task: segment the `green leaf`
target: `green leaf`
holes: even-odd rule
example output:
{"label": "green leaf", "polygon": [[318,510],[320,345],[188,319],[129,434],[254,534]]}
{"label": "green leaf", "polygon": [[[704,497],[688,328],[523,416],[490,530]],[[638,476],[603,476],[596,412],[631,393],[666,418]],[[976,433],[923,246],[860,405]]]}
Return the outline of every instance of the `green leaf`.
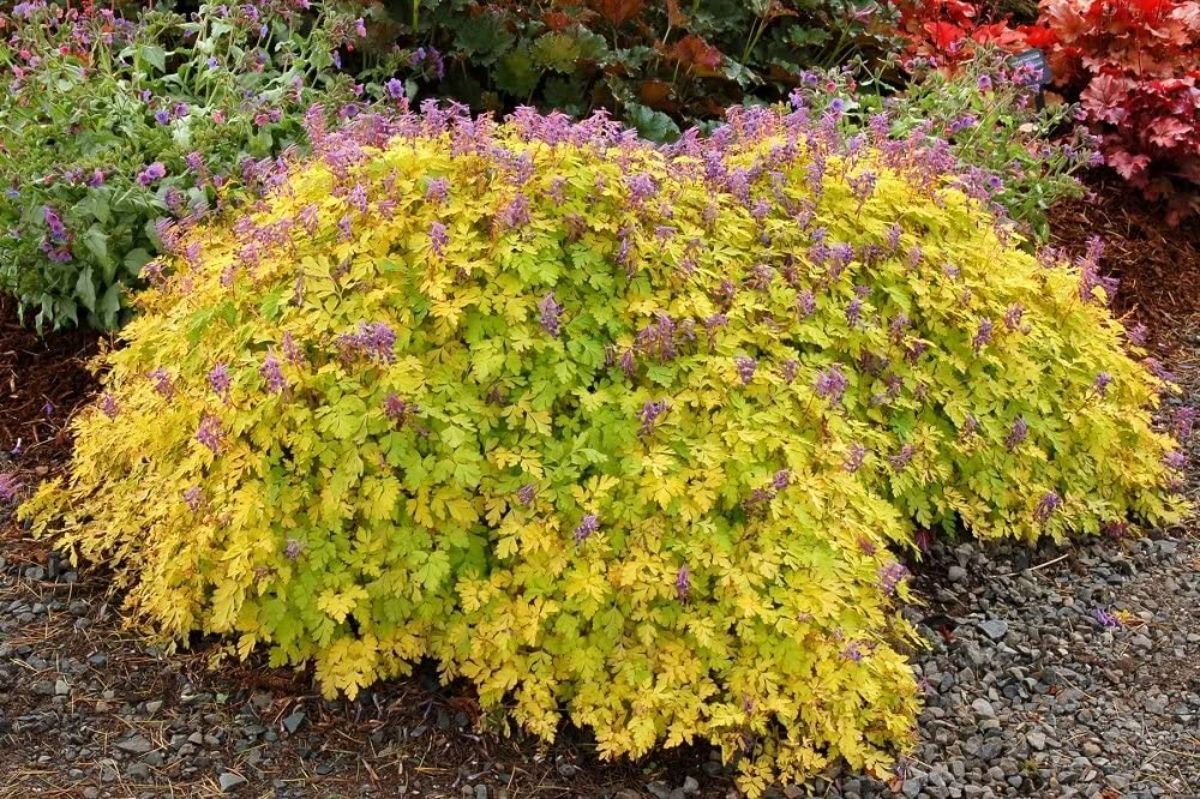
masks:
{"label": "green leaf", "polygon": [[652,109],[644,105],[634,102],[626,102],[624,114],[625,121],[637,129],[640,135],[651,141],[658,142],[669,142],[679,137],[680,131],[675,122],[667,114]]}
{"label": "green leaf", "polygon": [[500,56],[511,48],[515,39],[494,14],[484,14],[472,20],[471,24],[459,26],[456,31],[455,43],[458,49],[472,56],[474,61],[486,66],[493,64]]}
{"label": "green leaf", "polygon": [[518,49],[507,53],[498,63],[494,77],[496,86],[511,95],[522,98],[527,97],[536,87],[541,75],[541,71],[534,63],[528,50]]}
{"label": "green leaf", "polygon": [[138,58],[156,68],[160,73],[166,71],[166,54],[164,50],[156,45],[143,44],[138,47]]}
{"label": "green leaf", "polygon": [[74,296],[78,298],[79,302],[89,311],[95,312],[96,306],[96,294],[92,274],[92,270],[89,265],[81,271],[76,281]]}

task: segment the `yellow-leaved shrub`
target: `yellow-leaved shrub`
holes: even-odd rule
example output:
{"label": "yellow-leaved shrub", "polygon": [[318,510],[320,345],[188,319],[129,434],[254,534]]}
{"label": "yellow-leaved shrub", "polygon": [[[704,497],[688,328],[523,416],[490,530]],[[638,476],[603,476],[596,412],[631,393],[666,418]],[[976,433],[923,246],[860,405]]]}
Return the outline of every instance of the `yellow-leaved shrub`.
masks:
{"label": "yellow-leaved shrub", "polygon": [[167,277],[146,293],[123,346],[103,357],[105,394],[76,421],[77,446],[69,477],[44,487],[23,512],[82,558],[109,563],[135,617],[172,640],[196,631],[229,636],[242,655],[264,646],[275,664],[313,663],[324,690],[350,694],[427,656],[476,685],[485,707],[507,702],[523,727],[549,740],[563,715],[594,730],[604,755],[641,755],[656,746],[707,738],[739,763],[742,787],[754,795],[775,779],[799,780],[842,758],[857,769],[883,766],[910,740],[918,699],[904,653],[914,634],[895,609],[907,591],[899,556],[921,526],[962,524],[979,536],[1055,537],[1134,519],[1170,519],[1171,441],[1150,427],[1160,381],[1126,351],[1096,279],[1067,264],[1041,264],[905,143],[839,138],[832,126],[765,109],[739,112],[714,136],[656,149],[598,119],[576,125],[523,111],[504,125],[429,110],[391,120],[369,119],[315,142],[317,157],[282,176],[278,190],[240,217],[180,231]]}

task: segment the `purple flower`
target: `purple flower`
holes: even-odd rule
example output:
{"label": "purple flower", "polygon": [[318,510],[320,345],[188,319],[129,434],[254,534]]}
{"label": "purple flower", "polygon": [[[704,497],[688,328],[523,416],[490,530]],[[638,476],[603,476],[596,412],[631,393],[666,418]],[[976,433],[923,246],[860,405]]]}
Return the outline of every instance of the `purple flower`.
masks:
{"label": "purple flower", "polygon": [[843,657],[854,662],[860,662],[864,656],[858,642],[852,642],[843,649],[842,654]]}
{"label": "purple flower", "polygon": [[680,567],[677,574],[675,584],[677,595],[681,601],[687,601],[691,586],[689,567],[685,564]]}
{"label": "purple flower", "polygon": [[781,375],[786,383],[790,384],[794,381],[797,375],[799,364],[795,359],[788,359],[781,365]]}
{"label": "purple flower", "polygon": [[1121,627],[1121,623],[1117,617],[1105,609],[1098,606],[1092,610],[1092,617],[1102,628],[1109,629],[1115,629]]}
{"label": "purple flower", "polygon": [[1011,452],[1027,439],[1028,433],[1028,425],[1022,417],[1018,417],[1013,423],[1005,440],[1005,446]]}
{"label": "purple flower", "polygon": [[528,223],[530,219],[530,201],[525,195],[518,195],[498,213],[498,219],[504,229],[513,229],[518,228]]}
{"label": "purple flower", "polygon": [[855,442],[850,445],[842,466],[850,473],[856,473],[863,465],[865,461],[866,450],[860,443]]}
{"label": "purple flower", "polygon": [[155,161],[151,164],[137,176],[137,180],[140,185],[147,187],[156,181],[162,179],[166,174],[165,166],[160,162]]}
{"label": "purple flower", "polygon": [[993,322],[989,319],[983,319],[980,323],[978,328],[972,341],[972,345],[975,352],[979,353],[983,347],[987,345],[991,339],[993,331]]}
{"label": "purple flower", "polygon": [[362,352],[372,359],[384,363],[393,363],[395,359],[394,349],[395,341],[395,333],[386,323],[380,322],[376,323],[360,322],[357,332],[353,334],[345,334],[337,340],[345,355],[354,352]]}
{"label": "purple flower", "polygon": [[841,401],[848,386],[848,380],[845,374],[837,364],[818,374],[815,384],[815,390],[817,395],[835,404]]}
{"label": "purple flower", "polygon": [[1096,377],[1093,385],[1094,389],[1100,397],[1106,396],[1109,387],[1113,380],[1112,374],[1102,370]]}
{"label": "purple flower", "polygon": [[1004,318],[1005,327],[1010,331],[1016,331],[1020,325],[1024,312],[1023,305],[1016,303],[1007,308]]}
{"label": "purple flower", "polygon": [[544,296],[538,306],[540,313],[540,323],[544,331],[552,336],[558,336],[561,328],[561,315],[564,308],[556,302],[554,293],[552,292]]}
{"label": "purple flower", "polygon": [[278,394],[283,392],[287,386],[287,382],[282,373],[280,362],[273,353],[269,352],[265,359],[261,368],[260,373],[265,380],[269,391]]}
{"label": "purple flower", "polygon": [[980,75],[977,81],[977,86],[980,91],[987,92],[992,90],[993,86],[993,82],[990,76],[985,74],[986,75]]}
{"label": "purple flower", "polygon": [[599,526],[599,521],[597,516],[593,514],[585,514],[574,531],[574,540],[578,544],[583,542],[598,530]]}
{"label": "purple flower", "polygon": [[404,400],[393,392],[388,394],[384,401],[384,414],[395,423],[398,428],[403,428],[407,421],[420,411],[419,407]]}
{"label": "purple flower", "polygon": [[102,397],[100,403],[100,409],[109,419],[115,419],[119,412],[118,403],[111,393],[105,393]]}
{"label": "purple flower", "polygon": [[1039,523],[1043,524],[1048,521],[1052,514],[1060,508],[1063,503],[1061,498],[1055,491],[1049,491],[1044,494],[1040,500],[1035,510],[1035,517]]}
{"label": "purple flower", "polygon": [[183,497],[184,501],[188,507],[193,513],[199,510],[203,503],[203,494],[202,489],[198,486],[193,486],[183,492]]}
{"label": "purple flower", "polygon": [[911,444],[905,444],[897,454],[889,457],[888,459],[893,471],[898,473],[905,469],[912,459],[915,454],[916,450],[915,446]]}
{"label": "purple flower", "polygon": [[653,177],[649,174],[644,172],[627,177],[625,182],[630,192],[630,197],[633,202],[640,203],[654,196],[657,191],[657,185]]}
{"label": "purple flower", "polygon": [[525,484],[518,490],[517,495],[519,501],[527,507],[531,506],[536,496],[536,487],[532,484]]}
{"label": "purple flower", "polygon": [[815,298],[811,291],[805,289],[796,296],[796,306],[798,314],[801,319],[806,318],[814,312],[816,305]]}
{"label": "purple flower", "polygon": [[666,401],[647,401],[644,405],[640,413],[642,424],[639,435],[647,435],[653,432],[657,419],[670,408]]}
{"label": "purple flower", "polygon": [[202,418],[195,437],[198,442],[207,447],[215,454],[218,452],[221,444],[222,434],[219,420],[215,415],[207,414]]}
{"label": "purple flower", "polygon": [[57,243],[61,243],[65,241],[66,237],[66,228],[60,216],[54,209],[47,205],[42,208],[43,218],[50,231],[50,238]]}
{"label": "purple flower", "polygon": [[429,180],[426,186],[425,198],[427,202],[439,203],[443,202],[448,198],[449,182],[447,178],[435,178]]}
{"label": "purple flower", "polygon": [[0,501],[11,502],[16,499],[22,487],[21,481],[14,475],[10,473],[0,474]]}
{"label": "purple flower", "polygon": [[228,373],[227,366],[223,363],[217,363],[210,371],[208,376],[210,385],[213,391],[228,402],[231,385],[231,379]]}
{"label": "purple flower", "polygon": [[429,232],[430,247],[434,255],[440,258],[444,255],[445,248],[449,242],[448,231],[446,225],[437,221],[430,223]]}
{"label": "purple flower", "polygon": [[744,385],[748,385],[752,380],[757,368],[757,361],[751,357],[745,356],[739,356],[735,358],[735,364],[738,375]]}
{"label": "purple flower", "polygon": [[360,17],[355,20],[355,32],[359,38],[365,38],[367,35],[364,19]]}
{"label": "purple flower", "polygon": [[895,593],[897,587],[901,581],[907,577],[908,571],[906,567],[898,562],[892,562],[880,568],[878,572],[881,587],[885,593],[891,594]]}
{"label": "purple flower", "polygon": [[1169,468],[1177,471],[1181,471],[1185,470],[1188,464],[1188,458],[1184,453],[1178,450],[1174,450],[1165,454],[1162,460],[1163,465]]}
{"label": "purple flower", "polygon": [[284,553],[285,557],[294,562],[303,553],[303,544],[298,540],[290,537],[285,544]]}
{"label": "purple flower", "polygon": [[792,476],[790,470],[786,469],[781,469],[775,473],[772,482],[772,487],[777,491],[781,491],[786,488],[791,484]]}
{"label": "purple flower", "polygon": [[1146,326],[1139,322],[1126,331],[1126,336],[1130,343],[1135,346],[1142,347],[1146,344],[1148,333]]}
{"label": "purple flower", "polygon": [[406,97],[406,90],[403,82],[396,78],[392,78],[386,82],[385,87],[386,92],[389,98],[394,101],[400,101]]}
{"label": "purple flower", "polygon": [[171,120],[171,114],[165,109],[160,109],[154,113],[154,120],[160,125],[167,125]]}
{"label": "purple flower", "polygon": [[157,368],[148,373],[148,377],[155,382],[155,390],[163,396],[169,399],[173,394],[173,389],[169,373],[165,369]]}

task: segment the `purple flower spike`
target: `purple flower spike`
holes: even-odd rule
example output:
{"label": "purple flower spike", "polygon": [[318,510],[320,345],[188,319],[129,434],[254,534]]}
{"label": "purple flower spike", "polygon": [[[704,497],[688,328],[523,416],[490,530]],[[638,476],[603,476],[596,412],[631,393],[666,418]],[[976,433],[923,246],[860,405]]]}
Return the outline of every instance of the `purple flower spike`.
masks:
{"label": "purple flower spike", "polygon": [[210,414],[206,414],[201,421],[196,434],[196,440],[208,448],[215,454],[219,452],[222,438],[222,434],[219,420],[214,416]]}
{"label": "purple flower spike", "polygon": [[552,336],[558,336],[561,329],[561,315],[564,308],[556,302],[555,296],[552,291],[542,299],[538,306],[540,313],[540,323],[544,331]]}
{"label": "purple flower spike", "polygon": [[185,491],[183,494],[184,501],[192,512],[198,511],[203,503],[203,494],[202,489],[198,486],[193,486]]}
{"label": "purple flower spike", "polygon": [[287,386],[287,382],[282,373],[280,362],[273,353],[268,353],[260,370],[260,373],[267,383],[268,390],[272,393],[278,394],[283,392]]}
{"label": "purple flower spike", "polygon": [[908,575],[908,571],[906,567],[898,562],[892,562],[880,568],[878,573],[881,587],[887,594],[894,594],[898,586]]}
{"label": "purple flower spike", "polygon": [[164,165],[160,162],[155,161],[151,164],[137,176],[137,180],[140,185],[147,187],[166,176],[166,170]]}
{"label": "purple flower spike", "polygon": [[685,564],[678,571],[675,583],[676,592],[681,601],[686,601],[690,593],[691,585],[689,567]]}
{"label": "purple flower spike", "polygon": [[1060,496],[1055,491],[1049,491],[1043,495],[1035,510],[1035,517],[1039,523],[1045,524],[1053,514],[1056,511],[1062,506],[1063,502]]}
{"label": "purple flower spike", "polygon": [[209,373],[209,382],[212,390],[228,402],[231,386],[231,379],[228,373],[227,366],[223,363],[217,363]]}
{"label": "purple flower spike", "polygon": [[429,238],[431,251],[439,258],[443,256],[449,240],[447,226],[440,222],[436,221],[430,224],[429,231]]}
{"label": "purple flower spike", "polygon": [[293,538],[289,538],[286,543],[284,550],[284,554],[289,560],[294,561],[299,558],[303,551],[303,544],[298,540]]}
{"label": "purple flower spike", "polygon": [[648,435],[653,432],[657,419],[668,410],[669,406],[666,401],[648,401],[644,405],[640,413],[642,424],[639,435]]}
{"label": "purple flower spike", "polygon": [[835,365],[818,374],[815,386],[816,394],[836,405],[841,401],[848,386],[848,379],[839,366]]}
{"label": "purple flower spike", "polygon": [[536,496],[536,487],[532,484],[526,484],[519,489],[517,493],[517,499],[525,506],[530,508]]}
{"label": "purple flower spike", "polygon": [[593,514],[586,514],[581,520],[574,532],[574,540],[578,544],[583,542],[598,530],[599,526],[599,521],[597,516]]}
{"label": "purple flower spike", "polygon": [[757,361],[751,357],[745,356],[738,356],[735,360],[735,364],[738,375],[744,385],[748,385],[752,380],[757,368]]}
{"label": "purple flower spike", "polygon": [[101,399],[100,406],[101,411],[110,419],[115,419],[119,412],[118,404],[115,398],[111,394],[105,393]]}
{"label": "purple flower spike", "polygon": [[1018,417],[1013,423],[1005,440],[1005,447],[1010,451],[1014,450],[1027,439],[1029,430],[1027,424],[1023,418]]}

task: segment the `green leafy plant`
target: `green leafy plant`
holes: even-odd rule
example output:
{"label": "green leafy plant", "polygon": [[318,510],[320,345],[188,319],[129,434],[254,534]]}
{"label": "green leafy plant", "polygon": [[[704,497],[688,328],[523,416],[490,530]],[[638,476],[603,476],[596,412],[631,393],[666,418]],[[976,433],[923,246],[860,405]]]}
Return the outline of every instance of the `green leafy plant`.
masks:
{"label": "green leafy plant", "polygon": [[603,107],[654,141],[672,140],[687,125],[721,119],[727,105],[784,100],[804,67],[829,67],[890,52],[898,45],[893,12],[873,0],[754,0],[675,0],[652,4],[642,0],[570,0],[547,5],[494,0],[489,2],[406,0],[373,4],[376,35],[366,57],[365,82],[380,95],[389,79],[405,84],[410,101],[432,96],[457,98],[477,110],[507,111],[522,104],[563,111],[579,118]]}
{"label": "green leafy plant", "polygon": [[312,142],[318,157],[279,176],[279,188],[246,214],[185,232],[167,279],[140,298],[145,311],[125,329],[126,345],[105,356],[104,395],[76,420],[77,445],[69,477],[46,485],[20,512],[77,556],[109,563],[135,617],[173,640],[197,631],[225,636],[242,656],[263,645],[276,665],[313,662],[324,690],[351,694],[430,655],[446,676],[471,679],[487,709],[506,704],[524,727],[550,740],[563,714],[594,730],[604,756],[634,755],[700,738],[719,745],[752,796],[776,779],[799,780],[842,758],[855,768],[883,767],[909,741],[918,700],[904,656],[913,632],[895,608],[907,591],[901,558],[919,528],[968,529],[980,537],[1061,538],[1139,519],[1157,523],[1176,517],[1174,442],[1150,427],[1161,383],[1107,310],[1094,264],[1040,263],[953,182],[923,141],[842,135],[833,113],[739,109],[709,139],[690,133],[670,148],[652,147],[599,116],[579,124],[526,109],[501,126],[428,104],[421,115],[357,119],[348,130]]}
{"label": "green leafy plant", "polygon": [[21,3],[0,17],[0,114],[0,186],[6,193],[0,210],[0,287],[16,296],[39,327],[86,324],[111,329],[124,318],[126,288],[139,284],[145,265],[163,247],[158,223],[211,209],[232,184],[252,192],[262,187],[257,176],[268,161],[290,147],[304,144],[303,111],[318,101],[336,108],[353,99],[351,80],[332,71],[336,48],[355,35],[353,18],[317,8],[305,15],[283,0],[231,7],[206,5],[189,17],[151,9],[128,21],[110,8],[65,9],[39,1]]}

